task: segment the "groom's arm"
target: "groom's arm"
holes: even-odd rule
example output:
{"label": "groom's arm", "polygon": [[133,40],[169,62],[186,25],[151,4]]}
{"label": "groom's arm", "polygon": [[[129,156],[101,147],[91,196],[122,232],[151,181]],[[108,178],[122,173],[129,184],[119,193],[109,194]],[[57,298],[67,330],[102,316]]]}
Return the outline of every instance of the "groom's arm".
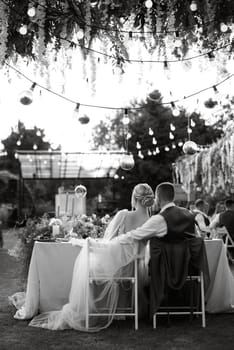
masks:
{"label": "groom's arm", "polygon": [[167,225],[165,219],[160,214],[156,214],[148,219],[142,226],[134,230],[128,231],[125,235],[131,237],[136,240],[140,240],[149,239],[153,237],[160,237],[158,238],[165,236],[167,233]]}

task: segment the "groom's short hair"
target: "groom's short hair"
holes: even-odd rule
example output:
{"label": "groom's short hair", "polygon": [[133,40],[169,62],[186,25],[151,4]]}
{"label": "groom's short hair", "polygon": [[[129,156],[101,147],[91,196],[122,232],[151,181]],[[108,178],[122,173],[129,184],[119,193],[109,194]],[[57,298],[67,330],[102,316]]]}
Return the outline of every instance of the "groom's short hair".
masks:
{"label": "groom's short hair", "polygon": [[175,192],[174,185],[172,183],[168,182],[162,182],[164,183],[160,183],[156,188],[156,193],[158,197],[164,200],[169,201],[173,201],[175,196]]}

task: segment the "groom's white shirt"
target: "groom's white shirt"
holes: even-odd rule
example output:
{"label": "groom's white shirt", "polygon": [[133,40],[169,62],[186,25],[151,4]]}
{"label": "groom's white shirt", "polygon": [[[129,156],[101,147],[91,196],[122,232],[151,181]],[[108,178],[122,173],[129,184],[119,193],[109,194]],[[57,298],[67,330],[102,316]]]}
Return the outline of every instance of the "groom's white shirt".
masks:
{"label": "groom's white shirt", "polygon": [[166,235],[167,233],[167,226],[166,222],[164,218],[160,213],[161,213],[166,209],[170,207],[175,206],[175,203],[172,202],[165,205],[158,214],[154,215],[147,220],[142,226],[134,230],[132,230],[126,233],[126,235],[131,237],[136,240],[149,239],[153,237],[162,237]]}

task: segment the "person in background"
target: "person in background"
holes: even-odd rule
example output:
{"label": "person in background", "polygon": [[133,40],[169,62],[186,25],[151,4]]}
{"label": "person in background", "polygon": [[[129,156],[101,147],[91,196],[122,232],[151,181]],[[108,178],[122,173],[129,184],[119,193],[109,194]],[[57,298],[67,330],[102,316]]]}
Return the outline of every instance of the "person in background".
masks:
{"label": "person in background", "polygon": [[207,211],[208,205],[205,201],[201,199],[197,199],[195,203],[195,209],[194,207],[193,212],[195,215],[195,219],[197,228],[197,232],[198,236],[205,238],[205,237],[209,237],[211,231],[209,225],[210,225],[210,221],[206,213]]}
{"label": "person in background", "polygon": [[2,226],[2,222],[0,219],[0,248],[4,247],[3,246],[3,241]]}
{"label": "person in background", "polygon": [[225,202],[225,211],[218,213],[212,221],[210,225],[210,229],[215,229],[219,227],[225,227],[225,228],[228,232],[231,238],[234,240],[234,200],[232,199],[227,199]]}

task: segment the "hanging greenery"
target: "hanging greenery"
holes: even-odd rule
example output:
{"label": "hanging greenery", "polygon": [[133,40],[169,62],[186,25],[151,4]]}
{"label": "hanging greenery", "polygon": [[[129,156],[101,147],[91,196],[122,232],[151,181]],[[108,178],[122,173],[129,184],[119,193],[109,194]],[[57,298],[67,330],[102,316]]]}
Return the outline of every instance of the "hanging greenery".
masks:
{"label": "hanging greenery", "polygon": [[52,0],[48,1],[42,0],[0,0],[0,57],[1,61],[16,54],[29,57],[43,61],[45,50],[48,46],[57,52],[62,46],[80,47],[85,57],[91,52],[94,39],[107,40],[110,44],[111,50],[107,53],[103,50],[103,58],[107,54],[114,58],[118,65],[128,59],[128,44],[130,40],[141,40],[151,53],[157,47],[161,47],[165,56],[165,40],[171,39],[175,45],[172,53],[180,59],[186,54],[190,46],[195,43],[200,49],[213,50],[219,44],[223,45],[230,44],[230,52],[233,48],[234,2],[229,0],[154,0],[150,1],[140,0]]}
{"label": "hanging greenery", "polygon": [[234,192],[234,125],[233,124],[227,128],[224,138],[223,136],[218,142],[194,155],[190,156],[184,156],[177,159],[174,168],[175,181],[182,184],[187,192],[189,188],[195,191],[199,188],[203,194],[214,196],[218,193],[222,193],[227,196]]}

